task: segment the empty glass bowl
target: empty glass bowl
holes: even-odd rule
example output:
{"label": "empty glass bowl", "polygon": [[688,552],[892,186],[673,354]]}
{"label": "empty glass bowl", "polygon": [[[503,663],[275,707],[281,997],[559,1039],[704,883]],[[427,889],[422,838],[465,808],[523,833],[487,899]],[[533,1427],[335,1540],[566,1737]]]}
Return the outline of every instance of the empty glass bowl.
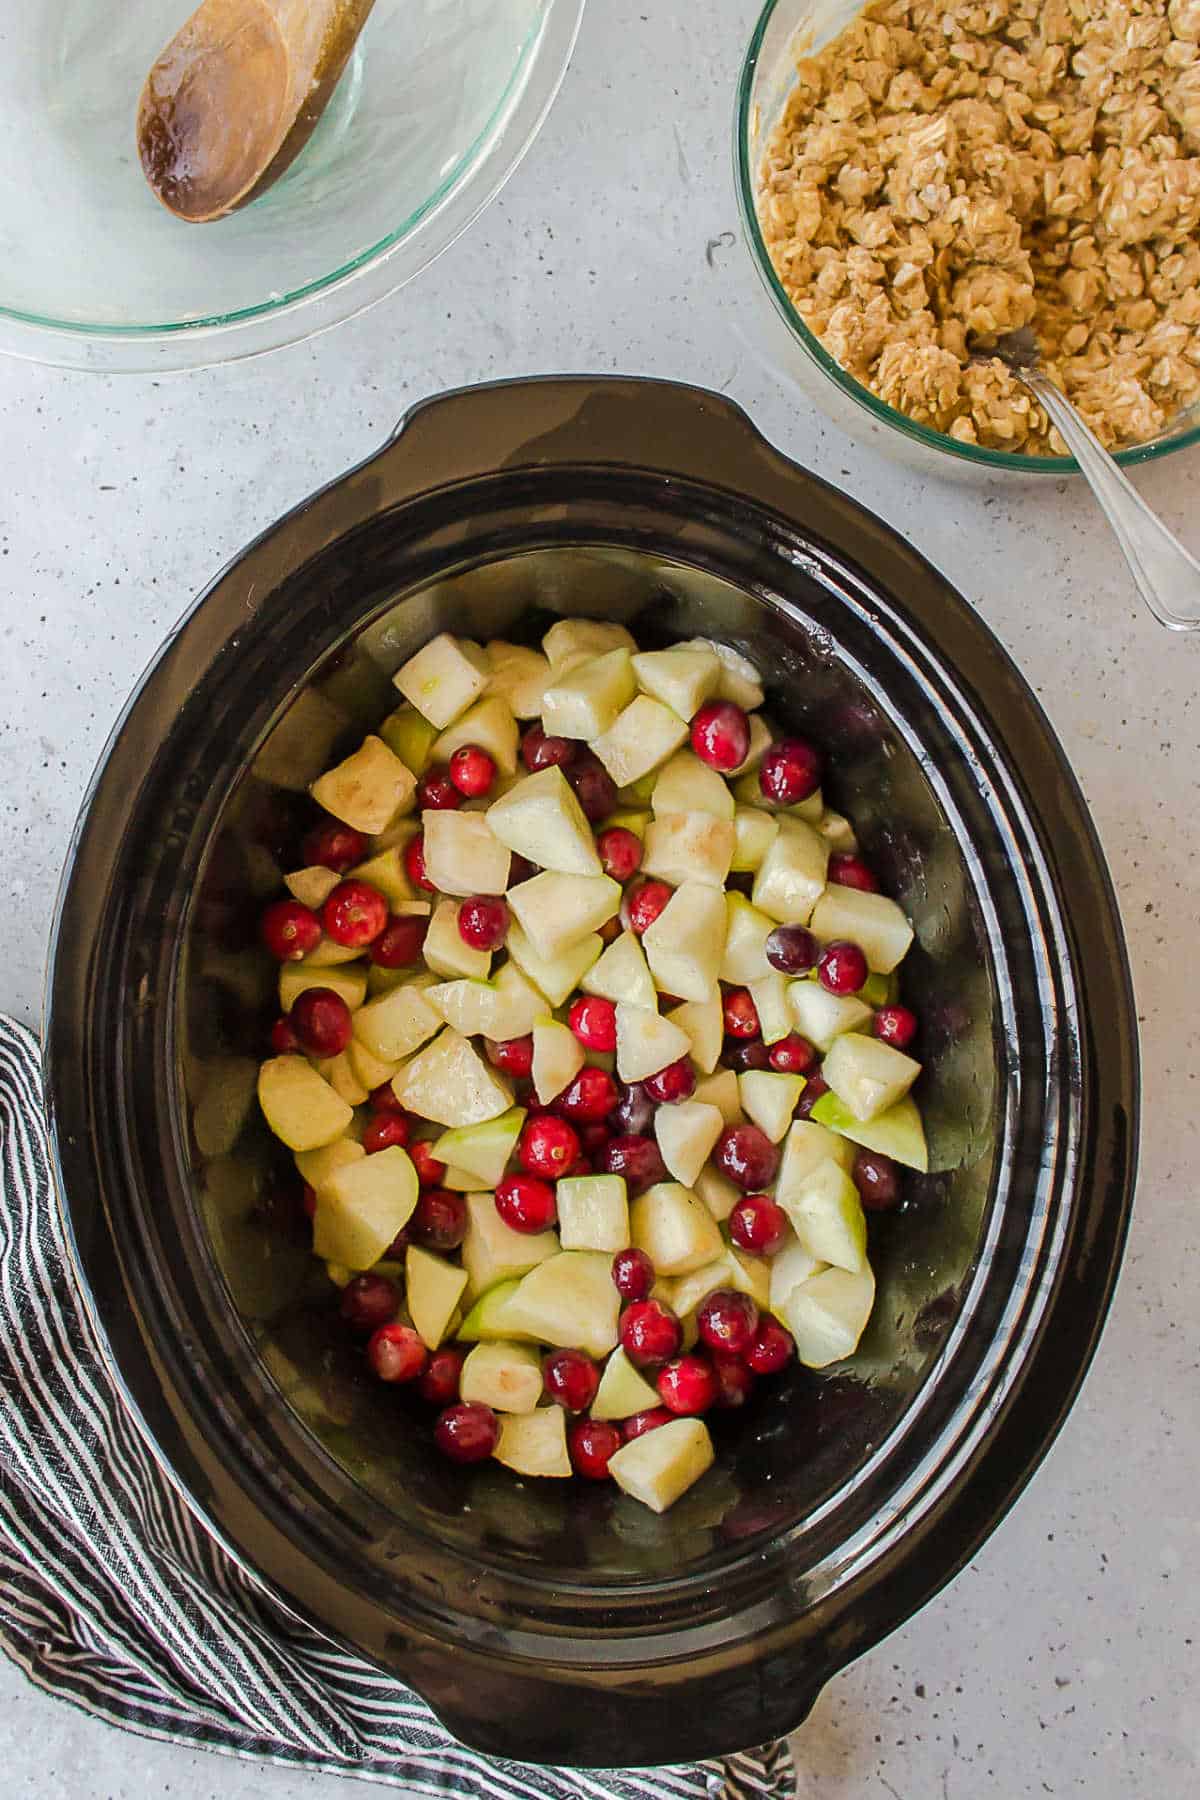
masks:
{"label": "empty glass bowl", "polygon": [[451,242],[498,190],[536,134],[566,70],[585,0],[377,0],[354,56],[315,134],[288,173],[256,202],[216,224],[188,225],[165,212],[144,181],[134,140],[139,89],[151,64],[196,0],[42,0],[0,0],[0,349],[49,362],[105,369],[173,369],[231,360],[311,335],[362,309],[408,280]]}

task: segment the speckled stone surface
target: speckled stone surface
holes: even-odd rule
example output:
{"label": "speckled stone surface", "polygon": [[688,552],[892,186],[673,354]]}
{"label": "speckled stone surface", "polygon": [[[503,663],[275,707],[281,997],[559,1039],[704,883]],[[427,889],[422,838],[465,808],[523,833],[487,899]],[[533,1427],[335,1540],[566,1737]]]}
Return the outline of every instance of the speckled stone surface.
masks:
{"label": "speckled stone surface", "polygon": [[[373,447],[414,400],[451,384],[539,371],[618,370],[692,379],[735,396],[777,444],[883,514],[961,586],[1025,669],[1066,744],[1109,856],[1131,940],[1145,1057],[1144,1151],[1136,1217],[1115,1308],[1080,1402],[1034,1483],[970,1568],[916,1619],[832,1684],[796,1741],[802,1795],[827,1800],[1012,1800],[1045,1795],[1167,1800],[1200,1792],[1200,1326],[1198,1135],[1200,639],[1172,639],[1146,615],[1085,490],[1057,482],[966,487],[918,478],[870,443],[850,442],[757,355],[728,167],[733,74],[756,9],[753,0],[596,0],[551,123],[506,192],[463,241],[403,293],[324,338],[245,366],[184,378],[111,380],[0,363],[0,600],[4,704],[0,711],[0,865],[6,902],[0,1006],[37,1019],[47,926],[62,858],[89,773],[133,681],[198,587],[260,527]],[[0,1663],[2,1792],[35,1800],[148,1800],[148,1796],[273,1800],[333,1791],[332,1780],[223,1761],[124,1736],[32,1691],[17,1671]],[[1199,457],[1192,453],[1138,475],[1138,486],[1196,549]]]}

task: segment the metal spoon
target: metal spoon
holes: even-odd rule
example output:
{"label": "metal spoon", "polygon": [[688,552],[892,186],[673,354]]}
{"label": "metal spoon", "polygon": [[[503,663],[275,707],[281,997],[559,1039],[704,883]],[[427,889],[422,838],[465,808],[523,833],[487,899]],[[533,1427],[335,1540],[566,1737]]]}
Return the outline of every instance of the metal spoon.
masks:
{"label": "metal spoon", "polygon": [[1118,540],[1141,595],[1160,624],[1179,631],[1200,629],[1200,565],[1153,513],[1071,403],[1040,367],[1039,350],[1031,328],[1025,327],[999,338],[986,352],[979,352],[979,361],[994,355],[1035,395],[1069,447]]}
{"label": "metal spoon", "polygon": [[329,101],[375,0],[204,0],[154,62],[143,87],[138,107],[137,140],[143,171],[157,196],[176,216],[194,223],[216,220],[257,197],[283,173],[307,141]]}

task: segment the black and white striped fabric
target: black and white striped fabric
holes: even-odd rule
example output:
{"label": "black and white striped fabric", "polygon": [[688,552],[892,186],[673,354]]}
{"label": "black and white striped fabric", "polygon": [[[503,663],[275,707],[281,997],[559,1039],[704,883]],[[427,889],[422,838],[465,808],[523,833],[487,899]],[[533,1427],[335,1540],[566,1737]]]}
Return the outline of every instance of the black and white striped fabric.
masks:
{"label": "black and white striped fabric", "polygon": [[232,1754],[388,1783],[413,1795],[490,1800],[792,1800],[795,1772],[783,1742],[717,1762],[591,1774],[484,1759],[460,1746],[413,1693],[296,1621],[215,1544],[165,1481],[109,1379],[71,1270],[49,1176],[38,1047],[29,1031],[0,1016],[0,1645],[38,1686],[135,1733]]}

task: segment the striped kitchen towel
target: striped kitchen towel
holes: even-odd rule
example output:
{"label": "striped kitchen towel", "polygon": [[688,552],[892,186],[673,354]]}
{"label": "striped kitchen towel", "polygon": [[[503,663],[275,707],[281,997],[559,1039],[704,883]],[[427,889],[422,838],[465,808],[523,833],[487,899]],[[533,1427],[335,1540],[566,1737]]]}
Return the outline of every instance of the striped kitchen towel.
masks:
{"label": "striped kitchen towel", "polygon": [[0,1645],[37,1685],[125,1729],[195,1747],[384,1782],[411,1793],[467,1800],[792,1800],[795,1776],[786,1744],[777,1743],[716,1762],[591,1773],[488,1760],[460,1746],[412,1691],[298,1622],[216,1545],[164,1478],[111,1383],[73,1278],[49,1177],[38,1046],[29,1031],[0,1016]]}

